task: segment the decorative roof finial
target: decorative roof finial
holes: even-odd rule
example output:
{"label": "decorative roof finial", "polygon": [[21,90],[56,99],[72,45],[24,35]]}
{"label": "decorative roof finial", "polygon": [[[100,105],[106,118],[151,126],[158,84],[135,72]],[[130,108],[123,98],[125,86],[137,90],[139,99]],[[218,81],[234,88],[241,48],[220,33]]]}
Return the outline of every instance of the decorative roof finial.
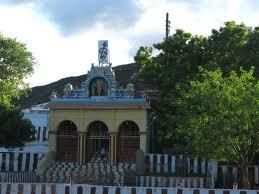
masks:
{"label": "decorative roof finial", "polygon": [[101,40],[99,41],[98,42],[98,58],[99,66],[105,64],[109,64],[109,53],[108,44],[108,40]]}

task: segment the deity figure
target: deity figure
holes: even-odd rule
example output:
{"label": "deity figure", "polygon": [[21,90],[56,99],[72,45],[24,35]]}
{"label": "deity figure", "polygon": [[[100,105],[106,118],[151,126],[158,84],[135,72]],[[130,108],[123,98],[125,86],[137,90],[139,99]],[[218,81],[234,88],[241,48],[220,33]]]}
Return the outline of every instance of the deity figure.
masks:
{"label": "deity figure", "polygon": [[102,84],[100,80],[97,80],[95,84],[95,96],[101,96],[103,88]]}
{"label": "deity figure", "polygon": [[134,96],[134,90],[135,92],[134,85],[130,83],[128,84],[127,85],[126,89],[127,91],[129,96],[132,97]]}
{"label": "deity figure", "polygon": [[106,82],[101,78],[98,78],[94,79],[91,83],[89,88],[90,92],[90,96],[106,96],[108,91],[106,90],[108,90]]}
{"label": "deity figure", "polygon": [[66,84],[63,91],[64,91],[64,97],[71,97],[71,93],[73,89],[73,86],[69,83],[67,84]]}
{"label": "deity figure", "polygon": [[57,98],[57,92],[53,91],[52,92],[50,98]]}

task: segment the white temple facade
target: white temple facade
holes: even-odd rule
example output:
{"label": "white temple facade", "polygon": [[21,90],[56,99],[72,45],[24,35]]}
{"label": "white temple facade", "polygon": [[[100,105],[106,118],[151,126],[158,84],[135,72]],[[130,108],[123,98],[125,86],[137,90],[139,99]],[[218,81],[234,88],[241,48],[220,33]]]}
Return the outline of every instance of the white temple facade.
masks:
{"label": "white temple facade", "polygon": [[47,106],[48,103],[42,103],[44,104],[40,104],[30,107],[32,108],[23,109],[22,111],[24,114],[24,118],[30,120],[34,126],[36,131],[35,132],[35,141],[38,142],[46,142],[48,139],[48,131],[49,113],[49,109]]}

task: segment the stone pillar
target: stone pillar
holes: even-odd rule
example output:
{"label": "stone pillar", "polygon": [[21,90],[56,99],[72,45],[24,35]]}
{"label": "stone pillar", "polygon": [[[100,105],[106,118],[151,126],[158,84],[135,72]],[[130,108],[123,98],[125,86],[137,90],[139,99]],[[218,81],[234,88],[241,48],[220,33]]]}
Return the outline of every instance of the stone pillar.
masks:
{"label": "stone pillar", "polygon": [[80,132],[78,132],[78,144],[77,153],[78,151],[77,158],[77,163],[78,161],[81,165],[82,163],[82,148],[83,150],[82,145],[82,133]]}
{"label": "stone pillar", "polygon": [[57,131],[55,130],[51,130],[50,132],[49,130],[49,134],[48,147],[48,151],[51,152],[55,152],[56,154],[57,144],[56,146],[57,140]]}
{"label": "stone pillar", "polygon": [[83,156],[83,163],[85,164],[87,161],[87,155],[86,157],[87,151],[87,132],[85,132],[83,138],[83,145],[84,149]]}
{"label": "stone pillar", "polygon": [[116,164],[117,152],[117,140],[118,142],[117,136],[117,132],[110,132],[109,135],[109,160],[112,165],[115,165]]}
{"label": "stone pillar", "polygon": [[78,135],[78,148],[79,158],[79,162],[80,164],[84,164],[85,162],[85,151],[86,147],[85,149],[86,134],[85,132],[79,132]]}
{"label": "stone pillar", "polygon": [[148,152],[147,151],[147,133],[145,132],[140,131],[140,149],[143,150],[144,153]]}

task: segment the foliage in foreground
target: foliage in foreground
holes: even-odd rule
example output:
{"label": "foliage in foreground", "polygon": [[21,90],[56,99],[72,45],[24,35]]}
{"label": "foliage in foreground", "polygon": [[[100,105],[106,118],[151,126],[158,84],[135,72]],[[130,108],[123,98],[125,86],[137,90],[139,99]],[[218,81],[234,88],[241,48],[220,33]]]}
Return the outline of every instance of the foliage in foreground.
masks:
{"label": "foliage in foreground", "polygon": [[249,187],[249,183],[247,175],[246,167],[253,162],[255,155],[259,150],[258,143],[259,128],[258,124],[259,118],[259,83],[253,76],[253,69],[247,72],[241,69],[241,73],[240,77],[235,71],[231,72],[229,76],[223,76],[222,70],[208,71],[201,68],[201,81],[190,81],[191,88],[186,91],[179,88],[181,95],[178,99],[177,103],[178,109],[178,125],[177,132],[187,137],[186,152],[199,156],[216,159],[222,161],[234,162],[241,167],[244,186]]}
{"label": "foliage in foreground", "polygon": [[[244,166],[248,165],[253,159],[258,147],[257,143],[258,121],[258,88],[259,70],[259,26],[250,31],[245,24],[237,24],[234,22],[226,22],[224,26],[217,30],[213,29],[211,35],[207,37],[193,35],[182,30],[176,30],[175,34],[154,46],[160,53],[154,57],[152,52],[153,48],[144,47],[140,47],[135,57],[135,61],[139,65],[140,70],[135,77],[136,81],[149,80],[160,92],[160,97],[157,103],[153,107],[153,121],[156,125],[157,137],[160,146],[164,152],[198,155],[204,157],[213,158],[229,162],[235,162],[241,166],[244,179],[244,186],[249,187]],[[200,72],[198,68],[207,69]],[[256,67],[251,70],[252,66]]]}
{"label": "foliage in foreground", "polygon": [[34,128],[31,122],[32,121],[26,120],[28,119],[23,119],[23,115],[21,111],[18,109],[12,108],[12,109],[4,107],[5,106],[0,106],[0,146],[8,147],[13,146],[11,147],[19,146],[23,145],[25,142],[30,141],[33,139],[34,135]]}
{"label": "foliage in foreground", "polygon": [[157,126],[157,138],[162,149],[161,151],[177,153],[181,153],[184,151],[180,149],[186,145],[186,141],[184,137],[176,133],[175,128],[177,128],[177,108],[173,99],[179,98],[179,90],[176,89],[177,85],[181,84],[181,88],[189,88],[189,80],[199,80],[199,66],[209,70],[221,69],[223,76],[228,76],[231,71],[235,71],[239,74],[241,65],[245,70],[249,70],[253,64],[254,68],[255,78],[259,80],[259,26],[250,31],[245,24],[237,24],[234,22],[226,22],[224,26],[219,29],[213,29],[211,35],[207,37],[201,36],[193,35],[182,30],[177,30],[173,35],[161,42],[153,46],[160,53],[153,58],[153,48],[141,47],[135,56],[135,60],[141,69],[135,77],[137,81],[147,80],[153,84],[160,92],[160,97],[157,103],[153,107],[153,111],[155,122]]}
{"label": "foliage in foreground", "polygon": [[16,99],[28,89],[28,85],[25,83],[25,79],[32,74],[33,70],[34,60],[32,54],[26,48],[25,44],[19,42],[15,39],[3,36],[4,35],[0,34],[0,146],[6,146],[4,147],[15,146],[19,146],[24,144],[24,142],[31,140],[34,133],[32,123],[28,120],[23,119],[23,115],[19,109],[14,108],[13,101]]}
{"label": "foliage in foreground", "polygon": [[26,48],[25,44],[19,42],[15,39],[3,36],[4,35],[0,34],[0,103],[6,106],[10,106],[13,100],[19,97],[22,91],[25,91],[25,89],[28,89],[28,85],[25,83],[25,79],[32,74],[33,70],[33,66],[35,63],[32,54]]}

